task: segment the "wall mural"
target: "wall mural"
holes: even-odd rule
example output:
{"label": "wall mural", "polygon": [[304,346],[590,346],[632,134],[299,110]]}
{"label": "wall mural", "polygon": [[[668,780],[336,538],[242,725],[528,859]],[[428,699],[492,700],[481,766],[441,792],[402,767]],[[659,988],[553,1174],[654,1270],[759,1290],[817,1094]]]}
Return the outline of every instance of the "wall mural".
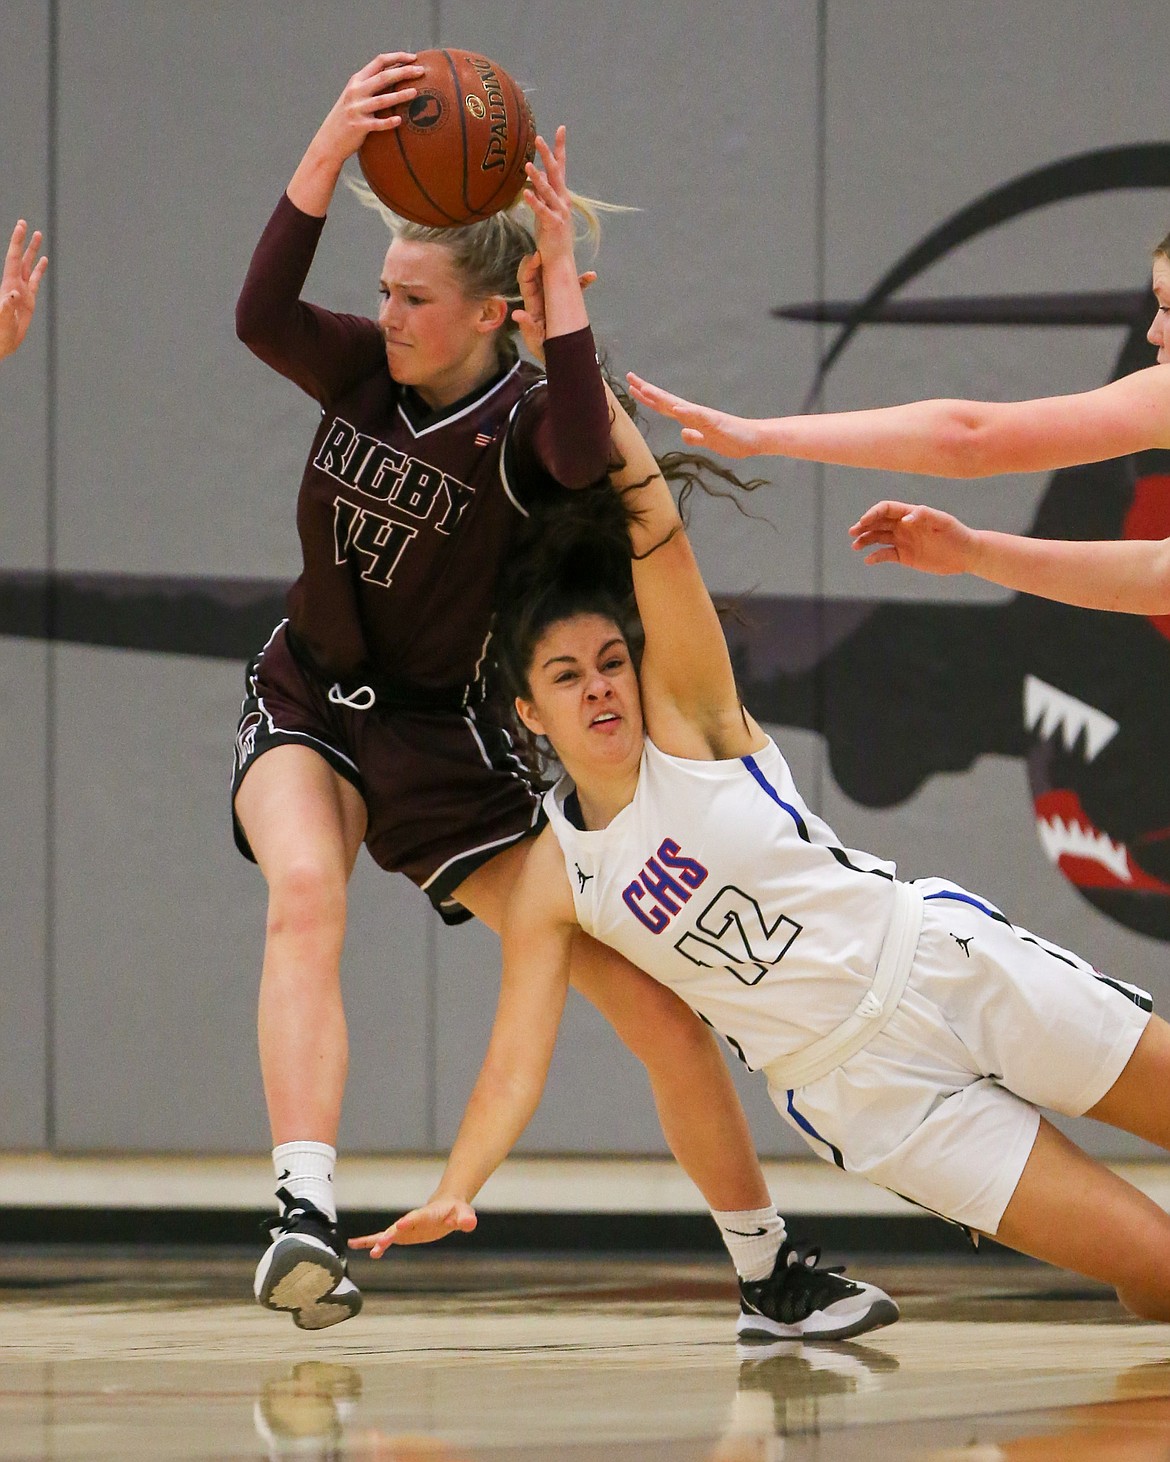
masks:
{"label": "wall mural", "polygon": [[[850,798],[869,807],[896,806],[938,773],[963,771],[985,752],[1026,759],[1041,849],[1077,890],[1107,916],[1142,933],[1170,941],[1170,659],[1170,620],[1093,613],[1023,596],[991,607],[753,596],[727,624],[745,698],[757,716],[771,723],[814,730],[825,738],[833,777]],[[840,325],[812,383],[811,401],[857,330],[876,325],[1107,326],[1126,331],[1112,378],[1152,363],[1153,353],[1144,338],[1151,306],[1148,285],[1116,292],[913,300],[893,296],[932,264],[979,234],[1047,204],[1122,188],[1170,188],[1170,143],[1145,143],[1080,154],[1019,177],[959,211],[900,259],[861,301],[788,306],[774,312],[781,317]],[[273,581],[0,572],[0,635],[245,661],[283,615],[284,584]],[[1074,538],[1170,537],[1170,453],[1152,453],[1053,473],[1030,529],[1035,536]],[[225,759],[231,731],[225,720]]]}
{"label": "wall mural", "polygon": [[[737,668],[752,712],[774,723],[818,730],[826,739],[833,776],[846,795],[868,807],[889,807],[904,801],[935,773],[963,771],[984,752],[1025,757],[1041,848],[1078,891],[1109,917],[1144,934],[1170,939],[1170,619],[1097,614],[1022,595],[1002,606],[924,605],[854,601],[750,600],[736,634]],[[1097,192],[1170,186],[1170,143],[1148,143],[1084,153],[1019,177],[959,211],[904,255],[860,302],[788,306],[774,312],[783,318],[840,324],[816,374],[809,403],[818,399],[826,377],[858,329],[873,325],[1113,326],[1126,331],[1111,380],[1153,363],[1155,354],[1144,338],[1153,306],[1149,288],[1108,293],[914,300],[892,299],[893,293],[964,242],[1036,208]],[[1053,473],[1029,530],[1033,536],[1081,539],[1170,537],[1170,453],[1154,452]]]}

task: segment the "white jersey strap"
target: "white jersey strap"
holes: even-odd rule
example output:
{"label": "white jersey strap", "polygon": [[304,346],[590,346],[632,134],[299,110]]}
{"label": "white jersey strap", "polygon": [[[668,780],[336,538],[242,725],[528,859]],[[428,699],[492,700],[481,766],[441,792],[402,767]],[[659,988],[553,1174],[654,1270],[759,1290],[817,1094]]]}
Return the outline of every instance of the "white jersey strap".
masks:
{"label": "white jersey strap", "polygon": [[922,926],[924,905],[921,893],[908,884],[894,880],[891,916],[871,985],[851,1015],[835,1029],[799,1051],[772,1062],[763,1069],[772,1088],[786,1091],[805,1086],[834,1070],[867,1045],[884,1028],[899,1003],[906,986]]}

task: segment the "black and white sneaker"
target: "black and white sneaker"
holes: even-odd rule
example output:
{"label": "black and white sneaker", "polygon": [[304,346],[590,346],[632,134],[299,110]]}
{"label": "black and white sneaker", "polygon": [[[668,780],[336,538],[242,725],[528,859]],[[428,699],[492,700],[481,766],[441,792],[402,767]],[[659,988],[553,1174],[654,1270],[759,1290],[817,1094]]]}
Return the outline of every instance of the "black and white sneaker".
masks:
{"label": "black and white sneaker", "polygon": [[296,1199],[283,1187],[276,1192],[282,1206],[281,1215],[265,1224],[272,1241],[257,1267],[253,1290],[258,1303],[271,1309],[291,1312],[296,1326],[308,1330],[322,1329],[355,1316],[362,1308],[362,1294],[350,1279],[336,1224],[308,1200]]}
{"label": "black and white sneaker", "polygon": [[845,1279],[838,1268],[818,1268],[819,1248],[800,1253],[786,1240],[779,1251],[771,1275],[760,1281],[740,1281],[740,1314],[737,1324],[737,1338],[749,1341],[788,1339],[826,1341],[847,1339],[889,1324],[900,1318],[897,1304],[878,1287]]}

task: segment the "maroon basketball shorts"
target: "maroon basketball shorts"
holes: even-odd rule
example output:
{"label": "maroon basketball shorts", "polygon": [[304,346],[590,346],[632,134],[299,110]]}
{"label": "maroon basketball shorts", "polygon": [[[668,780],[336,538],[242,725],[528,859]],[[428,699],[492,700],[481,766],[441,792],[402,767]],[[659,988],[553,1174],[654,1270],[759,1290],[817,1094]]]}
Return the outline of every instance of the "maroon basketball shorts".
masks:
{"label": "maroon basketball shorts", "polygon": [[235,841],[242,854],[256,861],[234,810],[235,795],[254,760],[273,747],[290,744],[312,748],[362,795],[369,815],[365,843],[375,862],[388,872],[402,872],[425,891],[445,922],[457,923],[471,916],[450,895],[467,876],[503,849],[534,832],[541,804],[506,734],[499,726],[476,718],[474,713],[374,707],[365,711],[329,701],[329,687],[303,668],[291,653],[282,624],[247,669],[245,694],[236,739],[232,794]]}

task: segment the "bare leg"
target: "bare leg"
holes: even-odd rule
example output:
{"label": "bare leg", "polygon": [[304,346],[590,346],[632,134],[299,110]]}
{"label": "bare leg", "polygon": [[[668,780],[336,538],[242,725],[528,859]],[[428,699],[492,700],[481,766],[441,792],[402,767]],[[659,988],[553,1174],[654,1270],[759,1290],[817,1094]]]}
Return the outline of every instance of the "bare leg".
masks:
{"label": "bare leg", "polygon": [[1151,1319],[1170,1320],[1170,1216],[1136,1189],[1077,1147],[1043,1118],[1036,1142],[995,1237],[1015,1249],[1114,1286],[1120,1299],[1134,1314]]}
{"label": "bare leg", "polygon": [[335,1145],[348,1063],[347,1033],[340,988],[340,960],[345,928],[347,886],[364,833],[366,816],[363,798],[312,749],[285,744],[266,753],[250,768],[236,797],[236,811],[269,887],[266,944],[259,1003],[260,1058],[274,1146],[291,1140],[310,1140]]}
{"label": "bare leg", "polygon": [[1132,1133],[1170,1150],[1170,1106],[1165,1095],[1170,1089],[1170,1024],[1157,1016],[1152,1015],[1127,1065],[1110,1090],[1086,1115]]}
{"label": "bare leg", "polygon": [[[748,1125],[724,1059],[711,1032],[680,998],[615,952],[581,933],[573,945],[572,984],[601,1011],[625,1044],[647,1069],[661,1125],[670,1150],[713,1210],[730,1211],[766,1208],[772,1205]],[[477,870],[455,890],[455,898],[498,933],[506,901],[529,849],[526,843],[511,847]]]}

